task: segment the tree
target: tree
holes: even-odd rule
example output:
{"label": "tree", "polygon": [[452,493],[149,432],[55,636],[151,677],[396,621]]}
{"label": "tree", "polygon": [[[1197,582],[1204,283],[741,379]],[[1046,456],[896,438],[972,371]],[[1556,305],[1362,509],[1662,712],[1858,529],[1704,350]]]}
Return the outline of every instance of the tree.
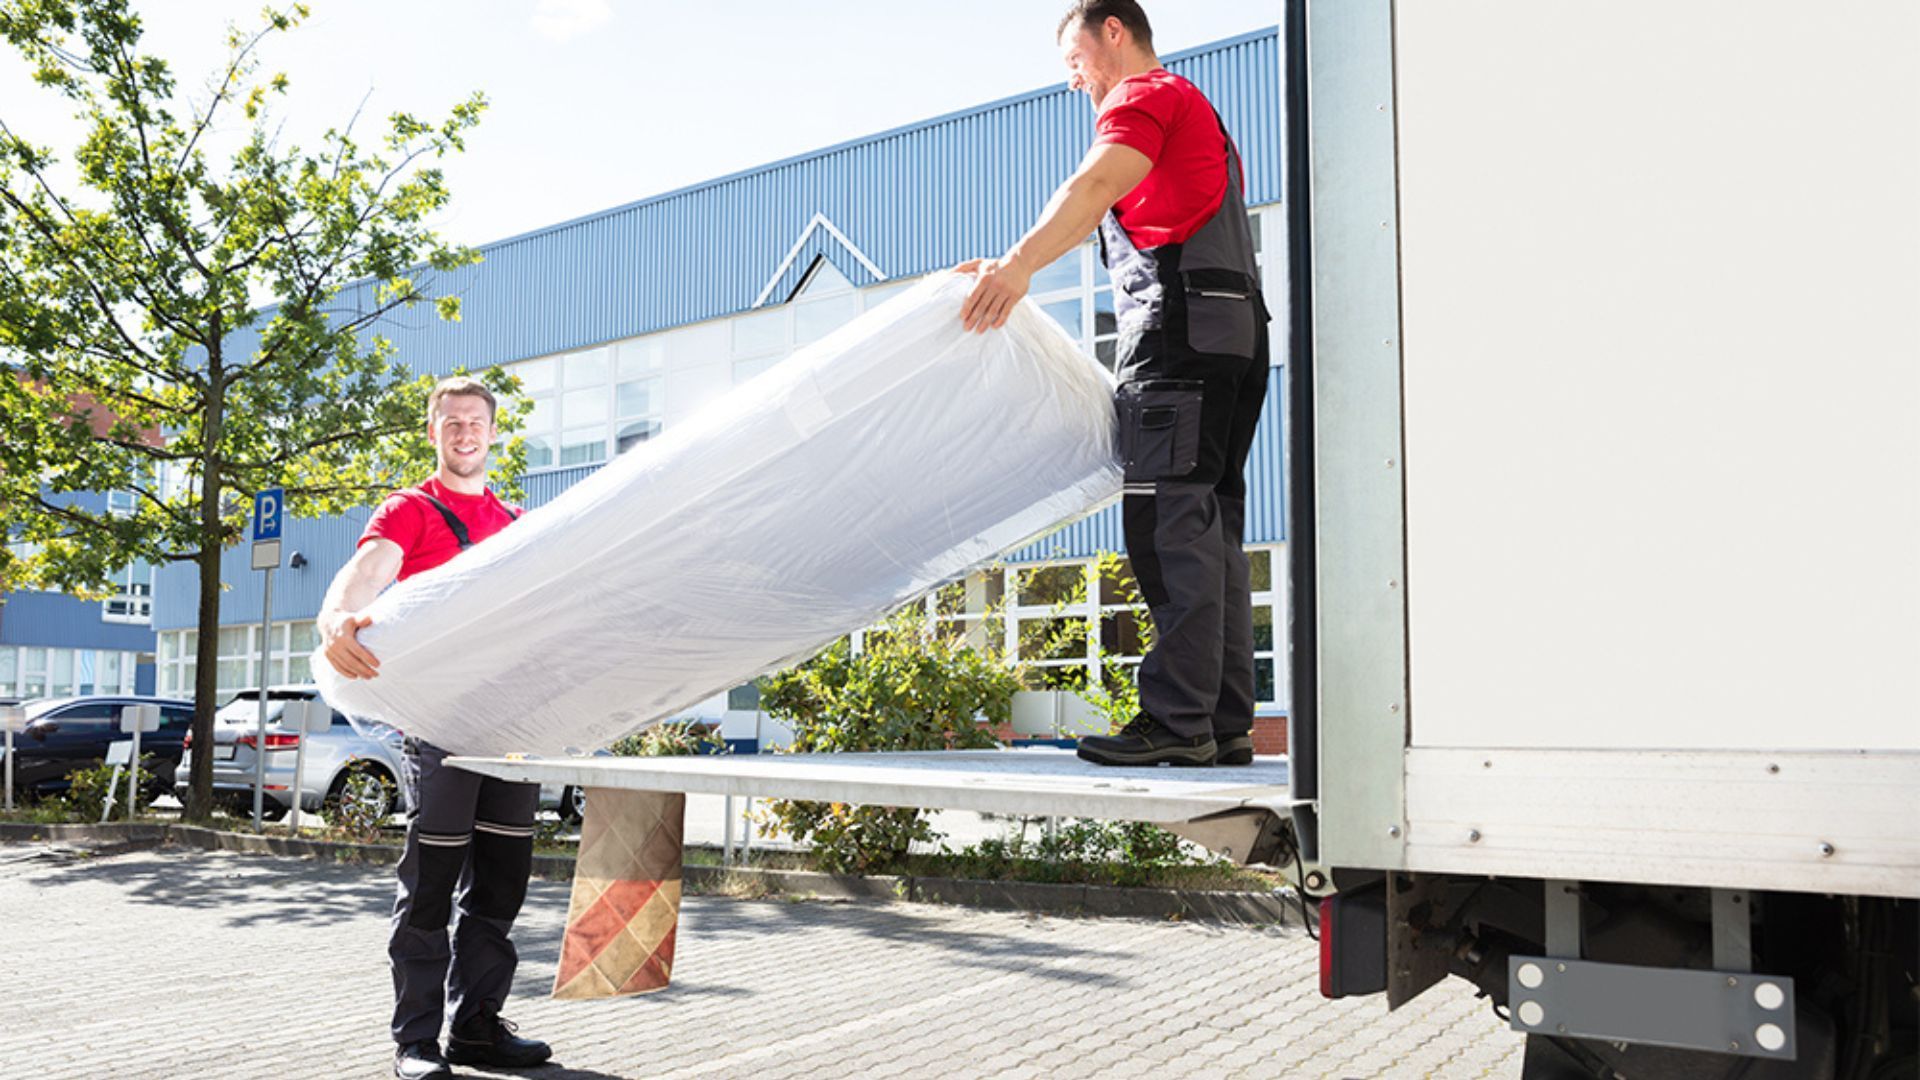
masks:
{"label": "tree", "polygon": [[[422,417],[429,383],[397,361],[380,323],[402,309],[430,303],[441,319],[458,320],[459,298],[439,290],[440,276],[478,261],[476,252],[443,242],[426,223],[450,198],[436,161],[460,150],[486,105],[477,93],[435,123],[397,112],[373,149],[357,143],[353,123],[327,131],[317,152],[281,145],[267,106],[289,90],[284,74],[261,77],[257,56],[265,40],[293,29],[308,13],[304,5],[265,10],[257,30],[228,32],[228,58],[197,103],[179,97],[167,62],[141,50],[141,20],[120,0],[8,0],[0,3],[0,36],[31,65],[39,85],[71,101],[86,133],[66,164],[13,128],[0,104],[0,358],[15,370],[0,382],[0,483],[9,533],[24,555],[0,548],[0,582],[93,595],[132,561],[196,564],[199,574],[195,742],[210,747],[216,690],[221,552],[241,539],[254,491],[281,485],[289,514],[320,517],[369,503],[432,468]],[[211,755],[194,755],[187,817],[200,820],[211,811]],[[132,512],[94,512],[71,497],[85,491],[131,491]],[[509,492],[525,460],[516,438],[497,461]],[[237,109],[246,125],[227,153],[209,149]],[[505,393],[515,380],[494,368],[485,377]]]}

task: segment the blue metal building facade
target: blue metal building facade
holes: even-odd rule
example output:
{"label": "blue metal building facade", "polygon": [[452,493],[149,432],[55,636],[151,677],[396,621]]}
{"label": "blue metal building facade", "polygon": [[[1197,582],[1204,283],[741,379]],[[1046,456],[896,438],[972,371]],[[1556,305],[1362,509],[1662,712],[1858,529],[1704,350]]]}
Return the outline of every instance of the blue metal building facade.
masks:
{"label": "blue metal building facade", "polygon": [[[436,287],[463,296],[462,321],[445,324],[424,307],[380,326],[402,360],[421,373],[441,374],[521,361],[740,314],[790,298],[817,257],[827,260],[857,287],[923,274],[1010,246],[1080,159],[1091,139],[1093,115],[1084,97],[1058,86],[827,148],[485,245],[482,263],[451,274]],[[1165,57],[1166,67],[1193,80],[1216,103],[1246,162],[1249,205],[1278,204],[1282,174],[1281,46],[1277,29],[1267,29]],[[370,510],[330,520],[293,519],[286,524],[287,550],[302,552],[308,565],[276,574],[273,619],[311,619],[334,572],[349,556]],[[1249,469],[1249,543],[1284,541],[1282,372],[1276,368]],[[1117,510],[1111,507],[1013,555],[1013,562],[1075,557],[1122,548]],[[185,565],[163,568],[155,586],[154,629],[167,631],[195,625],[196,570]],[[261,617],[260,574],[250,570],[243,546],[229,551],[223,563],[223,624],[257,623]],[[528,506],[540,506],[597,465],[534,472],[524,480]],[[822,215],[881,271],[878,275],[826,229],[808,225]],[[365,287],[336,301],[350,309],[370,301]]]}

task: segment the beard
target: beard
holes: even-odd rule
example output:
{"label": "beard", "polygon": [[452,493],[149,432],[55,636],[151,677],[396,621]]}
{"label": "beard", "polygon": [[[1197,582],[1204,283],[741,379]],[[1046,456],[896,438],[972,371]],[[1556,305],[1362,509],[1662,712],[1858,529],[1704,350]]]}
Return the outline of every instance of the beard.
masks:
{"label": "beard", "polygon": [[485,474],[487,460],[485,455],[481,455],[469,464],[464,464],[451,460],[443,454],[439,463],[441,468],[453,475],[466,479]]}

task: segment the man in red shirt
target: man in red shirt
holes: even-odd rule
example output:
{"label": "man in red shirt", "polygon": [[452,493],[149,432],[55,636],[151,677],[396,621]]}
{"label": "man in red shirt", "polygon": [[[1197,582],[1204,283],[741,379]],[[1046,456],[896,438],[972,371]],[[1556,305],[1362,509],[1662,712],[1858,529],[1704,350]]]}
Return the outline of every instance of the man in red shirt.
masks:
{"label": "man in red shirt", "polygon": [[[444,750],[410,738],[405,742],[406,781],[412,796],[389,947],[396,997],[392,1034],[397,1044],[394,1073],[403,1080],[452,1077],[448,1062],[516,1068],[537,1065],[551,1057],[547,1044],[517,1037],[500,1015],[518,957],[509,937],[530,877],[538,785],[500,781],[446,766]],[[521,512],[501,502],[485,485],[486,460],[495,435],[495,399],[483,384],[468,377],[442,379],[428,399],[429,436],[439,461],[436,474],[418,487],[392,493],[369,520],[354,556],[333,579],[318,619],[323,651],[334,669],[348,678],[376,678],[380,662],[356,637],[371,620],[360,613],[391,583],[431,569],[507,527]],[[445,1056],[440,1051],[439,1034],[449,1004],[453,1013]]]}
{"label": "man in red shirt", "polygon": [[1140,714],[1118,734],[1081,739],[1078,756],[1105,765],[1249,764],[1255,692],[1249,566],[1241,545],[1245,518],[1244,466],[1265,396],[1268,369],[1267,314],[1261,300],[1239,156],[1215,110],[1193,84],[1159,66],[1145,13],[1134,0],[1079,0],[1056,29],[1073,90],[1086,91],[1098,114],[1095,141],[1077,171],[1057,189],[1034,226],[1002,257],[961,264],[978,279],[961,313],[968,330],[1002,327],[1035,272],[1072,250],[1098,225],[1103,259],[1113,279],[1119,332],[1117,409],[1125,482],[1123,513],[1126,547],[1154,623],[1157,639],[1139,669]]}

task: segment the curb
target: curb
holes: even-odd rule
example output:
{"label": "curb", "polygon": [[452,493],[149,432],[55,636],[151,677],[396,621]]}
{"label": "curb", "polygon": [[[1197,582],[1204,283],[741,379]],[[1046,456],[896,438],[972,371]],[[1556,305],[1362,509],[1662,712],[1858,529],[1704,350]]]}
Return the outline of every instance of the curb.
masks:
{"label": "curb", "polygon": [[[818,872],[696,865],[683,867],[683,881],[690,892],[746,891],[759,895],[822,900],[903,901],[1029,913],[1271,925],[1300,923],[1297,906],[1290,893],[1167,889],[926,877],[842,875]],[[55,842],[85,847],[105,855],[177,845],[184,848],[374,864],[396,864],[402,852],[398,846],[228,832],[204,827],[168,823],[46,824],[0,822],[0,843]],[[562,882],[571,881],[576,860],[569,855],[535,854],[532,876]]]}

